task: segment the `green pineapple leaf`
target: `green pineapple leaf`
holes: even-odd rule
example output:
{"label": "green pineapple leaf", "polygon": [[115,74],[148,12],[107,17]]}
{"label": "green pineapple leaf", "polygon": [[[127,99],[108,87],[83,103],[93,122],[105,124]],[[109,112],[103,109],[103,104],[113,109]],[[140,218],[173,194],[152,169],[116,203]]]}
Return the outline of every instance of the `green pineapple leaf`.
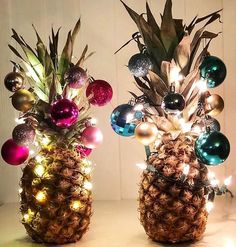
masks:
{"label": "green pineapple leaf", "polygon": [[55,36],[54,31],[52,27],[52,37],[49,37],[49,42],[50,56],[54,65],[55,70],[59,69],[58,68],[58,43],[60,28],[57,30],[57,32]]}

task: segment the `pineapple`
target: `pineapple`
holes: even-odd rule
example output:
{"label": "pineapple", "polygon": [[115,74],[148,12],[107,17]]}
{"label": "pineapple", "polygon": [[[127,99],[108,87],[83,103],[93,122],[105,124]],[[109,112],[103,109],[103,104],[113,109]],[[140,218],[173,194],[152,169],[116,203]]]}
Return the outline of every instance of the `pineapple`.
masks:
{"label": "pineapple", "polygon": [[[175,139],[161,144],[156,150],[158,154],[154,154],[150,156],[147,162],[160,173],[165,176],[161,177],[152,171],[144,171],[141,180],[139,194],[139,202],[140,220],[148,236],[155,241],[175,243],[199,239],[205,231],[208,213],[205,208],[206,200],[205,196],[207,192],[202,185],[202,183],[208,182],[207,171],[206,167],[198,162],[195,156],[194,147],[194,139],[183,135]],[[189,165],[189,173],[185,176],[182,171],[186,163]],[[180,179],[184,182],[185,186],[181,186]]]}
{"label": "pineapple", "polygon": [[84,188],[84,184],[90,183],[91,177],[86,173],[86,169],[89,169],[76,151],[58,147],[51,150],[42,149],[36,157],[30,159],[23,171],[23,175],[21,179],[21,186],[22,190],[21,197],[21,212],[23,216],[23,223],[29,235],[33,239],[37,242],[52,243],[61,244],[78,241],[88,229],[90,221],[92,200],[91,191]]}
{"label": "pineapple", "polygon": [[[19,110],[23,109],[19,117],[26,126],[17,136],[26,151],[34,133],[33,139],[34,143],[30,144],[36,153],[35,157],[29,159],[23,171],[21,182],[21,204],[22,222],[28,233],[36,242],[61,244],[79,241],[88,229],[92,212],[91,177],[92,164],[87,158],[92,148],[96,147],[102,140],[102,134],[99,129],[93,126],[94,124],[89,114],[90,105],[95,96],[86,92],[92,81],[86,70],[82,68],[83,63],[92,53],[87,55],[88,45],[84,49],[81,56],[76,63],[72,63],[73,46],[77,34],[80,28],[80,19],[68,34],[66,43],[60,56],[58,52],[59,29],[56,34],[52,28],[52,35],[49,39],[49,49],[45,46],[36,30],[37,41],[36,49],[31,48],[22,37],[14,29],[12,37],[24,51],[22,55],[13,46],[9,46],[13,53],[22,60],[23,65],[13,62],[15,68],[30,86],[27,93],[32,95],[35,100],[31,102],[25,102],[28,98],[15,102]],[[31,127],[30,140],[24,131],[27,126]],[[88,129],[93,136],[83,135]],[[27,108],[21,105],[26,104]],[[96,142],[93,137],[96,137]]]}
{"label": "pineapple", "polygon": [[[219,35],[205,30],[208,25],[220,18],[220,10],[201,18],[195,17],[189,25],[183,24],[183,20],[172,18],[172,0],[166,0],[160,26],[156,21],[147,2],[146,6],[146,15],[137,13],[122,2],[131,17],[138,27],[138,31],[131,38],[136,42],[140,52],[132,57],[129,62],[129,68],[134,77],[137,87],[141,92],[141,96],[131,92],[133,98],[130,102],[136,110],[136,105],[141,104],[143,116],[141,120],[134,117],[133,123],[137,125],[141,122],[149,122],[156,125],[159,132],[154,143],[150,141],[154,133],[149,130],[140,128],[134,134],[137,140],[144,144],[147,157],[146,164],[141,179],[139,193],[139,204],[140,220],[148,236],[153,240],[168,243],[176,243],[198,239],[204,234],[208,215],[206,204],[213,190],[209,185],[208,176],[208,169],[196,158],[194,149],[195,141],[201,131],[206,131],[206,114],[213,115],[212,106],[205,108],[207,98],[210,94],[201,90],[205,83],[201,78],[199,66],[208,54],[208,48],[212,39]],[[172,94],[178,95],[178,100],[182,98],[181,108],[176,111],[166,109],[165,97]],[[205,20],[206,24],[193,34],[195,26]],[[202,39],[208,39],[203,49],[199,50]],[[153,65],[150,67],[150,60]]]}

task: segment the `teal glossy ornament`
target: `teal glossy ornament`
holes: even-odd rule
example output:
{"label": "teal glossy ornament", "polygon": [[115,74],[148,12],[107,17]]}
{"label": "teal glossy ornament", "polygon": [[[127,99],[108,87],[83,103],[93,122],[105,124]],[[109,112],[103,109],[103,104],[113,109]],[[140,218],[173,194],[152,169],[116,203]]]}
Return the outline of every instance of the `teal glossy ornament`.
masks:
{"label": "teal glossy ornament", "polygon": [[201,162],[207,165],[217,166],[218,165],[225,161],[229,155],[230,151],[230,144],[227,138],[221,132],[215,131],[211,131],[213,132],[206,132],[200,135],[196,141],[195,144],[195,153],[197,157],[200,161]]}
{"label": "teal glossy ornament", "polygon": [[137,120],[138,120],[142,119],[143,115],[142,111],[135,111],[134,116]]}
{"label": "teal glossy ornament", "polygon": [[223,61],[217,57],[213,56],[209,56],[205,57],[202,63],[199,68],[201,77],[207,81],[207,84],[208,88],[214,88],[220,85],[225,79],[227,72],[226,67]]}
{"label": "teal glossy ornament", "polygon": [[133,106],[132,106],[128,104],[123,104],[121,105],[120,105],[114,109],[110,117],[110,122],[113,130],[119,135],[126,137],[133,136],[136,125],[136,124],[133,123],[129,121],[129,114],[132,114],[133,112]]}

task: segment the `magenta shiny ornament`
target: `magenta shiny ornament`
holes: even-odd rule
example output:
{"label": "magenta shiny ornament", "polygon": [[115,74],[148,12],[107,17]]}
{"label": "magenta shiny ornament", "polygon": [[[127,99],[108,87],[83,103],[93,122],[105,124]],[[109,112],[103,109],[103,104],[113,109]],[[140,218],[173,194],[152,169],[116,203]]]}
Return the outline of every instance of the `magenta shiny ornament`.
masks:
{"label": "magenta shiny ornament", "polygon": [[15,166],[19,165],[25,162],[27,159],[29,155],[29,149],[25,146],[21,146],[14,142],[13,139],[8,139],[3,145],[1,150],[1,154],[4,161],[9,164]]}
{"label": "magenta shiny ornament", "polygon": [[70,88],[76,89],[80,88],[85,85],[86,82],[88,78],[87,75],[86,71],[79,67],[74,66],[74,67],[69,68],[66,72],[64,76],[64,79],[66,83],[67,83]]}
{"label": "magenta shiny ornament", "polygon": [[95,80],[88,85],[86,92],[86,96],[89,97],[89,101],[92,105],[99,106],[103,106],[110,102],[112,98],[113,94],[113,91],[111,85],[107,82],[103,80]]}
{"label": "magenta shiny ornament", "polygon": [[88,148],[84,146],[80,145],[78,145],[77,148],[76,147],[78,153],[80,154],[81,158],[83,158],[87,157],[91,154],[92,150],[91,148]]}
{"label": "magenta shiny ornament", "polygon": [[60,99],[53,103],[53,104],[51,107],[51,112],[50,110],[51,118],[52,122],[58,127],[63,128],[68,128],[75,124],[78,118],[79,114],[79,110],[76,104],[72,101],[68,99]]}
{"label": "magenta shiny ornament", "polygon": [[100,129],[96,127],[90,126],[85,128],[81,135],[81,141],[85,147],[92,149],[96,148],[103,140],[103,135]]}

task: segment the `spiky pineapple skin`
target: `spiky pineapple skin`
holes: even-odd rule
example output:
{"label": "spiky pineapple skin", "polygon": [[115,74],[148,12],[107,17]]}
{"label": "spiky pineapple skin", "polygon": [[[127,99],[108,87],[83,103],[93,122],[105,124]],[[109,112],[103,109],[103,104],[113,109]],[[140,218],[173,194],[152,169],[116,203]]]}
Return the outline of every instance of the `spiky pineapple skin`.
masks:
{"label": "spiky pineapple skin", "polygon": [[[140,220],[148,236],[155,241],[167,243],[176,243],[200,239],[204,232],[206,227],[208,214],[205,208],[206,201],[205,196],[207,192],[202,183],[207,182],[207,170],[203,165],[199,164],[195,156],[193,145],[194,140],[183,135],[175,140],[164,143],[157,149],[157,154],[149,157],[148,163],[154,167],[168,178],[173,178],[169,180],[162,178],[154,172],[150,171],[144,171],[141,178],[139,194],[139,202]],[[179,180],[183,174],[183,164],[189,164],[190,168],[187,179],[187,187],[180,183],[172,180]],[[194,186],[190,188],[188,185]]]}
{"label": "spiky pineapple skin", "polygon": [[[37,242],[60,244],[75,242],[79,240],[88,229],[92,212],[91,213],[92,200],[90,191],[84,190],[83,185],[85,180],[90,181],[90,175],[85,174],[81,165],[81,159],[75,151],[62,148],[56,148],[52,150],[41,150],[39,154],[48,162],[46,172],[43,177],[39,178],[35,175],[34,170],[35,167],[38,163],[35,158],[30,159],[23,171],[23,175],[21,179],[21,185],[22,189],[21,198],[21,212],[23,216],[29,209],[34,212],[34,216],[30,222],[22,221],[26,230],[33,240]],[[35,195],[40,190],[45,190],[47,193],[47,199],[45,203],[40,203],[36,200]],[[78,200],[82,203],[82,207],[77,211],[71,209],[71,201]]]}

